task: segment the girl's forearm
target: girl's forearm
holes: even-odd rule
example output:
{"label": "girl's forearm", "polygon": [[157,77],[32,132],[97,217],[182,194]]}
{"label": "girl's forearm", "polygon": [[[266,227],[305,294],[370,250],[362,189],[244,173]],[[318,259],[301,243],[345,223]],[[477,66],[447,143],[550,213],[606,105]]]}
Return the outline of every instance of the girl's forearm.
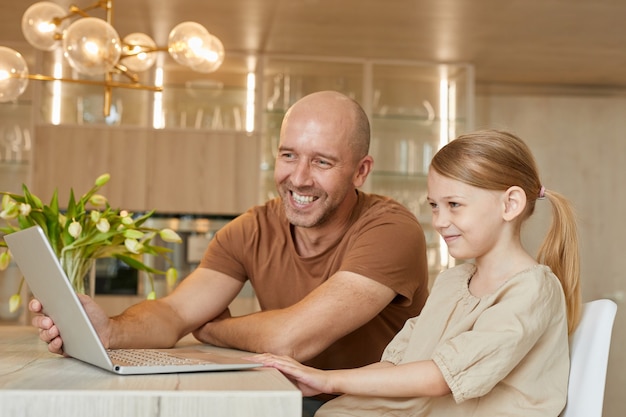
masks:
{"label": "girl's forearm", "polygon": [[334,392],[356,395],[386,397],[420,397],[425,396],[434,397],[449,394],[450,390],[439,369],[434,362],[429,360],[398,365],[394,365],[388,362],[382,362],[361,368],[329,371],[329,380]]}

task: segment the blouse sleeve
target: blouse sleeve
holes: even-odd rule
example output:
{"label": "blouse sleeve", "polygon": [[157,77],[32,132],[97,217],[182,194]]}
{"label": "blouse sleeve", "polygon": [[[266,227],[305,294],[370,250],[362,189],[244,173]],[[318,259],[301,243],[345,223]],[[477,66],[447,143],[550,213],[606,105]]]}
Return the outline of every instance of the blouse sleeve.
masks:
{"label": "blouse sleeve", "polygon": [[447,340],[438,346],[433,355],[433,359],[441,371],[452,392],[455,401],[459,403],[471,398],[480,397],[491,391],[494,386],[503,379],[521,362],[547,329],[554,318],[564,315],[564,302],[561,285],[553,274],[536,274],[525,278],[519,285],[512,285],[497,295],[500,299],[484,311],[477,320],[472,330],[461,333],[457,336]]}
{"label": "blouse sleeve", "polygon": [[406,321],[402,329],[396,335],[387,346],[383,352],[381,361],[391,362],[397,365],[402,362],[404,352],[406,352],[413,330],[417,316]]}

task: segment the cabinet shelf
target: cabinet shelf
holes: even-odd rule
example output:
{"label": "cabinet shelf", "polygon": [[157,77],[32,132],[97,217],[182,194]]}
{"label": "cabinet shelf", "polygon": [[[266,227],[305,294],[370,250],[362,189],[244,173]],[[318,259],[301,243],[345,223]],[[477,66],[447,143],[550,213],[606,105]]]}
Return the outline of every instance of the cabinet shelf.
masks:
{"label": "cabinet shelf", "polygon": [[420,124],[424,125],[429,126],[435,123],[439,123],[439,118],[426,116],[422,115],[416,115],[397,113],[391,114],[374,114],[371,119],[373,123],[389,121],[394,122],[404,122]]}
{"label": "cabinet shelf", "polygon": [[392,181],[419,181],[425,183],[427,178],[427,174],[421,172],[417,173],[394,171],[388,171],[378,170],[374,169],[370,174],[372,177],[377,178],[375,177],[385,178]]}
{"label": "cabinet shelf", "polygon": [[17,160],[13,161],[0,161],[0,170],[4,170],[19,169],[22,167],[24,167],[28,168],[30,162],[26,160]]}

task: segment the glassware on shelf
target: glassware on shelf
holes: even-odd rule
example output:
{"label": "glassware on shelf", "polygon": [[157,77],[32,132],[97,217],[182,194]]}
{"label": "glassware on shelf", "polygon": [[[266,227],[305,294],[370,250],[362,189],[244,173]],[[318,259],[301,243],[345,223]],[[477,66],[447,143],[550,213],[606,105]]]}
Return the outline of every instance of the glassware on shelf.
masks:
{"label": "glassware on shelf", "polygon": [[25,164],[30,160],[32,143],[31,138],[31,108],[29,103],[15,102],[0,105],[0,163],[15,164]]}
{"label": "glassware on shelf", "polygon": [[1,141],[0,160],[7,162],[17,162],[19,163],[28,161],[31,148],[30,130],[26,127],[23,127],[17,124],[3,126],[5,127],[0,130],[2,132]]}

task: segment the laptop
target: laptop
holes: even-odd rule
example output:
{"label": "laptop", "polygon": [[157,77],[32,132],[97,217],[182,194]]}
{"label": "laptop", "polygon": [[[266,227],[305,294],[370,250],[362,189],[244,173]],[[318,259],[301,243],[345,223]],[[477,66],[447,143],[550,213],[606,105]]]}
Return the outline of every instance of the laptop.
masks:
{"label": "laptop", "polygon": [[[38,225],[3,236],[13,257],[35,297],[39,299],[44,307],[44,313],[52,318],[58,328],[63,341],[64,352],[72,357],[120,375],[141,374],[152,374],[238,370],[263,366],[244,359],[205,352],[195,348],[167,349],[105,349],[71,285],[42,228]],[[135,356],[150,356],[150,360],[136,363]]]}

